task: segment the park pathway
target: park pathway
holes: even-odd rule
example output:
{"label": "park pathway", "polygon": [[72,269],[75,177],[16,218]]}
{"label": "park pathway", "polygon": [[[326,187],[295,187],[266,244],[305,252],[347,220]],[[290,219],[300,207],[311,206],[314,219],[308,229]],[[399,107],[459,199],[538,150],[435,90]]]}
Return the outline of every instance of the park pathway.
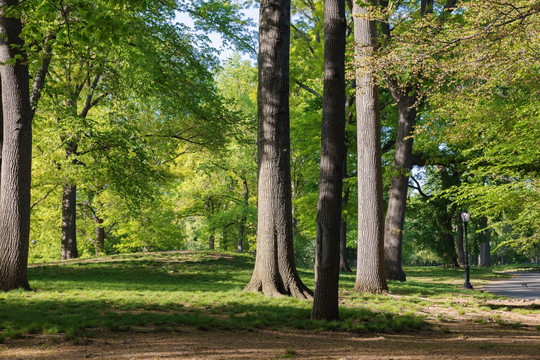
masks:
{"label": "park pathway", "polygon": [[483,286],[484,290],[495,294],[520,299],[524,299],[533,300],[540,299],[540,272],[518,272],[512,274],[516,277],[502,281],[497,281]]}

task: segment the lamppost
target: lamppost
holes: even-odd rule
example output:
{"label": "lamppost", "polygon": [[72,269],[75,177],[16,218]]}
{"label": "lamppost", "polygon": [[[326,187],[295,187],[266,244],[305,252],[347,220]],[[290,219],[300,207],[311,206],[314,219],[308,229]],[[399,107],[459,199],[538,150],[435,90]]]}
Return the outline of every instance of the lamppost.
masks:
{"label": "lamppost", "polygon": [[470,283],[469,278],[469,264],[467,248],[467,225],[470,219],[470,213],[466,211],[461,211],[460,215],[461,219],[464,224],[464,235],[463,250],[464,256],[465,278],[465,282],[463,286],[463,288],[471,290],[473,289],[473,287]]}

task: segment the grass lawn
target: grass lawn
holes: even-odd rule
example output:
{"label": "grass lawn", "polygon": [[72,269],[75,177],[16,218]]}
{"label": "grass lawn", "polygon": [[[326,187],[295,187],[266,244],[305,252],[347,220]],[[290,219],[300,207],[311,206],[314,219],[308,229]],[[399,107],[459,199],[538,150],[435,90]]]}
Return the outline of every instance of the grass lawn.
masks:
{"label": "grass lawn", "polygon": [[[483,313],[491,309],[485,305],[486,300],[498,298],[488,293],[462,290],[463,274],[461,270],[435,267],[413,267],[405,269],[408,279],[406,283],[390,282],[390,296],[353,293],[354,274],[342,274],[340,280],[341,322],[310,321],[311,302],[286,297],[270,298],[257,294],[241,292],[251,277],[254,261],[251,256],[208,252],[171,252],[117,255],[104,258],[68,261],[32,265],[29,269],[30,284],[34,291],[16,291],[0,294],[0,340],[19,337],[24,334],[64,334],[75,343],[81,336],[91,336],[104,331],[112,332],[141,330],[176,331],[187,325],[202,329],[236,329],[249,331],[257,328],[278,329],[339,330],[357,332],[396,332],[428,327],[425,309],[437,307],[451,310],[452,314]],[[508,275],[495,273],[490,269],[472,268],[471,277],[473,285],[477,286]],[[301,278],[313,289],[313,270],[299,269]],[[448,311],[443,311],[437,316],[442,322],[451,318]],[[524,309],[523,313],[539,311],[534,309]],[[484,317],[479,315],[477,323],[482,323]],[[510,325],[503,320],[498,319],[501,325]]]}

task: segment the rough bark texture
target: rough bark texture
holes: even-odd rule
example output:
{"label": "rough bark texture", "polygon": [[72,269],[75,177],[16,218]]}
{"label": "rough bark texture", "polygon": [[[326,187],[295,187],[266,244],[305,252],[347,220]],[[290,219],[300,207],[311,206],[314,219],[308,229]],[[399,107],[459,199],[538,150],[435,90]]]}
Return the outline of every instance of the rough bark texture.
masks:
{"label": "rough bark texture", "polygon": [[484,229],[482,233],[483,242],[480,243],[479,250],[478,266],[483,267],[491,267],[491,261],[490,254],[491,250],[490,245],[490,236],[489,231],[490,230],[486,229],[488,225],[486,216],[480,219],[480,226]]}
{"label": "rough bark texture", "polygon": [[385,225],[385,243],[384,247],[387,278],[391,280],[406,281],[406,276],[402,268],[402,244],[408,187],[409,174],[412,164],[412,154],[413,138],[411,137],[416,118],[415,96],[410,97],[395,88],[391,91],[395,100],[398,104],[399,115],[398,122],[398,132],[395,147],[395,154],[392,166],[392,175]]}
{"label": "rough bark texture", "polygon": [[77,258],[78,256],[76,237],[76,186],[69,184],[63,184],[62,205],[62,224],[61,247],[61,260]]}
{"label": "rough bark texture", "polygon": [[316,249],[315,288],[314,301],[311,315],[311,319],[335,320],[339,318],[338,303],[338,295],[342,193],[344,157],[345,123],[345,36],[346,32],[345,5],[345,0],[324,0],[324,34],[325,40],[323,109],[321,139],[321,150]]}
{"label": "rough bark texture", "polygon": [[[16,6],[19,1],[0,1],[0,59],[0,73],[2,84],[3,138],[0,196],[0,290],[6,291],[18,288],[30,289],[27,279],[27,269],[30,225],[30,200],[32,133],[31,128],[32,114],[30,106],[29,77],[26,54],[24,52],[24,43],[20,36],[22,29],[21,19],[17,18],[6,17],[7,13],[14,14],[12,6]],[[20,59],[15,62],[16,57]]]}
{"label": "rough bark texture", "polygon": [[292,216],[290,162],[289,103],[289,58],[290,36],[290,0],[262,0],[260,4],[259,47],[258,67],[259,71],[258,100],[258,210],[257,251],[254,272],[244,291],[261,292],[269,296],[291,295],[300,298],[312,298],[311,291],[302,283],[297,272],[294,258]]}
{"label": "rough bark texture", "polygon": [[[376,23],[365,18],[368,11],[356,2],[353,5],[353,14],[360,14],[354,17],[355,56],[358,65],[356,75],[357,90],[356,95],[357,119],[358,168],[358,247],[356,281],[354,290],[375,293],[383,293],[388,291],[384,264],[384,240],[383,207],[382,172],[380,139],[380,120],[378,98],[378,88],[373,78],[373,73],[369,64],[370,59],[376,45]],[[377,3],[372,1],[373,6]]]}

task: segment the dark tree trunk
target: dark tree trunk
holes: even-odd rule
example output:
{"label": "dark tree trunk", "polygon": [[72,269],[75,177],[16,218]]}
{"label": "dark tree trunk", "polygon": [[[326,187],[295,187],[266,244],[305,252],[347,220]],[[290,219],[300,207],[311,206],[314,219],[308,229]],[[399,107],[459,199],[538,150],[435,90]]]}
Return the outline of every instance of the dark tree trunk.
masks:
{"label": "dark tree trunk", "polygon": [[[69,259],[73,259],[78,257],[77,243],[76,238],[76,185],[68,182],[63,185],[62,208],[62,217],[61,252],[61,260]],[[77,152],[77,143],[73,140],[69,140],[66,145],[66,157],[68,160]]]}
{"label": "dark tree trunk", "polygon": [[215,235],[213,234],[212,233],[209,237],[209,248],[210,250],[214,250],[215,248]]}
{"label": "dark tree trunk", "polygon": [[[357,90],[356,95],[357,122],[358,165],[357,169],[358,183],[358,246],[356,280],[354,290],[375,293],[383,293],[388,291],[384,265],[384,239],[382,171],[380,139],[381,128],[379,110],[378,87],[374,81],[372,70],[368,60],[373,54],[377,39],[376,22],[365,18],[369,11],[354,1],[353,8],[353,14],[360,14],[354,17],[355,57],[358,64],[356,75]],[[376,1],[372,0],[372,5],[376,5]]]}
{"label": "dark tree trunk", "polygon": [[483,242],[480,243],[478,266],[483,267],[490,267],[491,265],[490,252],[491,254],[490,240],[490,236],[489,231],[487,228],[488,224],[485,216],[480,219],[480,226],[484,229],[482,232]]}
{"label": "dark tree trunk", "polygon": [[31,128],[32,114],[30,106],[29,77],[26,54],[24,50],[24,43],[20,36],[22,29],[21,19],[17,17],[8,17],[8,13],[15,16],[17,12],[12,9],[19,1],[0,1],[0,60],[0,73],[2,85],[3,137],[0,194],[0,290],[6,291],[18,288],[30,289],[27,278],[27,270],[30,224],[31,153],[32,149],[32,133]]}
{"label": "dark tree trunk", "polygon": [[247,219],[247,214],[249,203],[249,189],[247,179],[243,179],[243,206],[244,206],[241,219],[240,221],[238,241],[237,248],[238,253],[243,253],[244,249],[245,230],[245,226]]}
{"label": "dark tree trunk", "polygon": [[[347,222],[343,216],[341,220],[340,233],[340,259],[339,270],[342,272],[353,272],[350,268],[348,260],[347,239]],[[347,187],[344,191],[342,202],[342,208],[346,207],[349,197],[350,191]],[[346,158],[344,162],[344,167],[346,167]],[[346,148],[345,150],[345,156],[347,153]]]}
{"label": "dark tree trunk", "polygon": [[324,0],[324,36],[325,40],[323,109],[321,139],[321,150],[316,249],[315,290],[311,319],[335,320],[339,318],[338,301],[338,292],[340,253],[340,239],[344,156],[345,126],[345,51],[346,39],[345,0]]}
{"label": "dark tree trunk", "polygon": [[459,211],[458,213],[457,228],[456,243],[457,261],[459,265],[460,266],[464,266],[464,262],[463,241],[463,225],[459,216]]}
{"label": "dark tree trunk", "polygon": [[411,136],[415,124],[416,116],[416,111],[415,107],[416,97],[410,97],[394,88],[392,94],[395,100],[398,104],[399,115],[398,122],[398,131],[395,148],[395,155],[392,167],[392,175],[385,225],[385,261],[387,277],[390,280],[406,281],[406,276],[402,268],[402,244],[405,214],[408,191],[409,174],[412,164],[412,152],[413,140]]}
{"label": "dark tree trunk", "polygon": [[94,217],[95,227],[95,255],[97,256],[104,253],[105,247],[104,249],[105,239],[105,229],[103,225],[104,220],[99,217],[100,216],[95,215]]}
{"label": "dark tree trunk", "polygon": [[290,161],[289,98],[289,58],[290,36],[290,0],[260,0],[259,47],[258,65],[259,73],[258,96],[258,218],[256,262],[251,279],[244,291],[261,292],[269,296],[291,295],[300,298],[312,298],[311,291],[302,283],[296,269],[294,257],[293,242]]}
{"label": "dark tree trunk", "polygon": [[441,241],[443,242],[443,257],[445,265],[451,267],[459,267],[458,261],[457,254],[454,242],[454,237],[452,231],[452,216],[453,210],[450,215],[447,210],[447,200],[441,200],[436,206],[436,218],[442,233]]}
{"label": "dark tree trunk", "polygon": [[69,184],[63,184],[62,205],[62,225],[61,248],[61,260],[69,259],[73,259],[78,257],[76,238],[76,186]]}

